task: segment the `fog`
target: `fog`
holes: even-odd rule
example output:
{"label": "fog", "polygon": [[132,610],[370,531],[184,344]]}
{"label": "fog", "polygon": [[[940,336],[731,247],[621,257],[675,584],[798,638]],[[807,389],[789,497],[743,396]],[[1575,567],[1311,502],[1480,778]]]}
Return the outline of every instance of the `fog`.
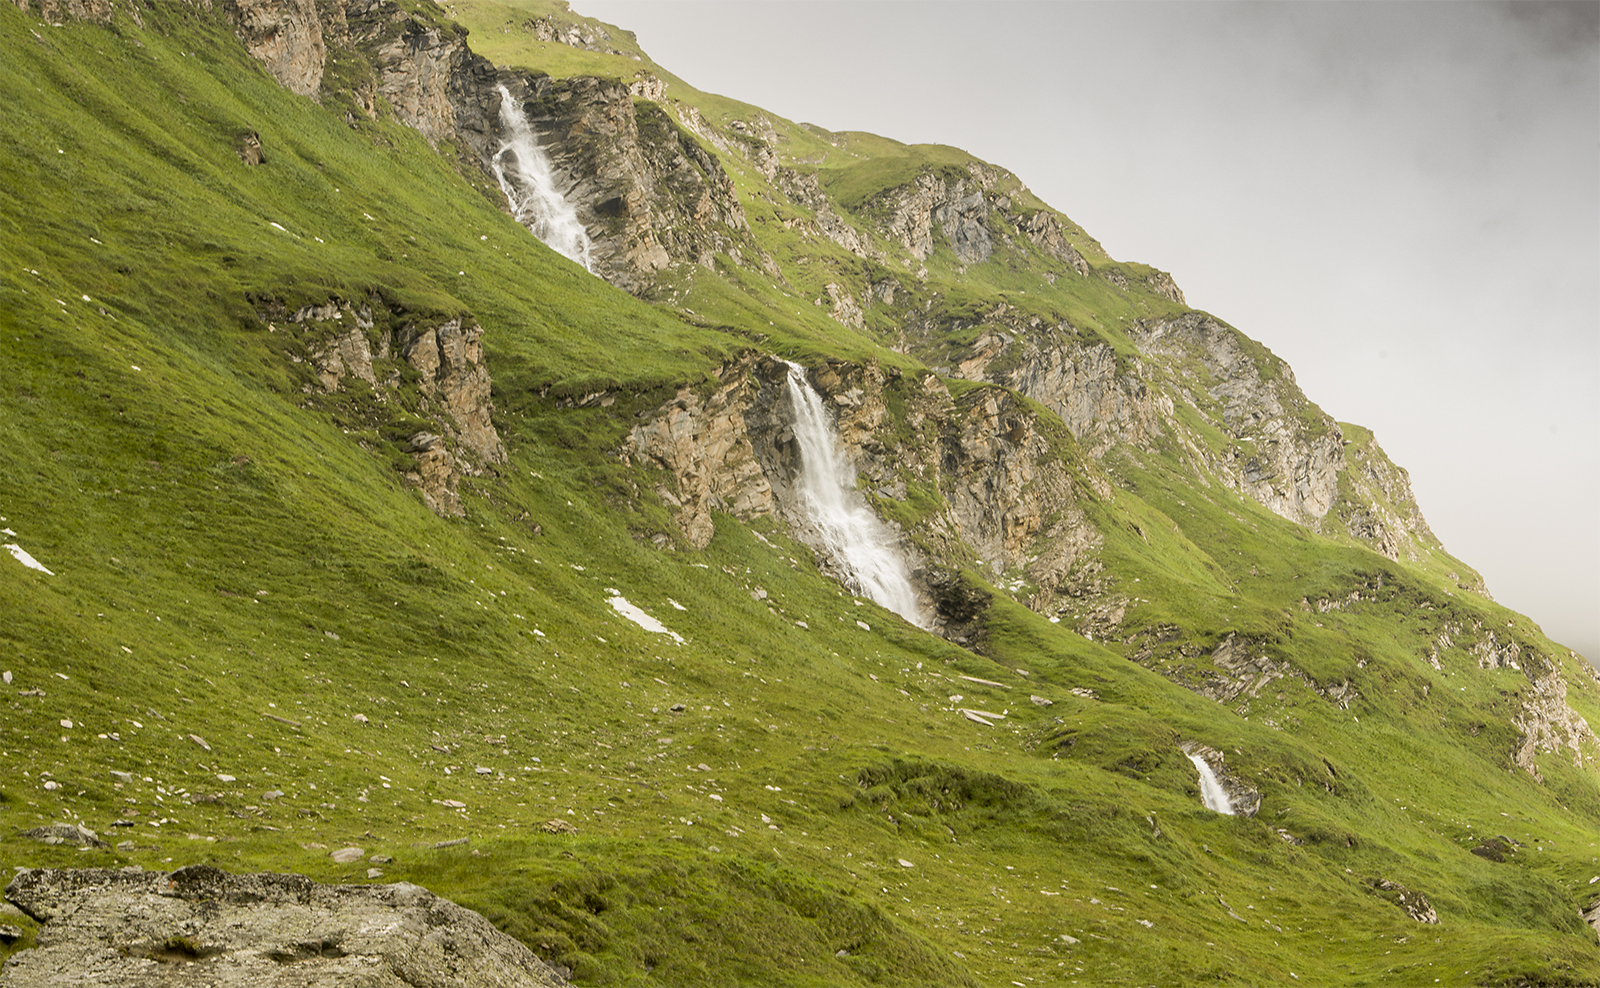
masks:
{"label": "fog", "polygon": [[1099,239],[1114,256],[1170,270],[1192,304],[1227,320],[1289,361],[1307,395],[1338,419],[1371,427],[1393,459],[1408,470],[1427,519],[1450,551],[1481,572],[1498,600],[1535,618],[1553,638],[1600,661],[1600,134],[1600,5],[1589,3],[1239,4],[1185,3],[748,3],[576,0],[576,11],[633,30],[652,58],[693,85],[833,130],[865,130],[908,142],[949,143],[1006,168]]}

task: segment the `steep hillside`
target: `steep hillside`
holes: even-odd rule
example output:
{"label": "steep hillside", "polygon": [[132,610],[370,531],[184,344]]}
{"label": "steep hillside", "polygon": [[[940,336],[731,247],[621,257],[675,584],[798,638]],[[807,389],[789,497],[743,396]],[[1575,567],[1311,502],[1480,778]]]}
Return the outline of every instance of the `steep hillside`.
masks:
{"label": "steep hillside", "polygon": [[[630,35],[551,2],[22,0],[2,5],[0,244],[0,586],[0,842],[10,864],[293,871],[324,881],[413,882],[477,910],[581,984],[1461,984],[1594,984],[1600,977],[1595,929],[1600,685],[1586,664],[1491,599],[1476,573],[1446,552],[1370,431],[1334,420],[1301,392],[1288,365],[1217,317],[1191,309],[1165,272],[1117,259],[1008,172],[955,149],[824,130],[696,90],[651,62]],[[922,609],[909,622],[863,593],[807,494],[795,387],[817,392],[857,481],[853,495],[887,523]],[[513,122],[530,126],[587,237],[592,275],[518,226],[500,189]],[[99,843],[43,843],[29,830],[80,822]],[[1201,767],[1216,775],[1234,813],[1203,802]]]}

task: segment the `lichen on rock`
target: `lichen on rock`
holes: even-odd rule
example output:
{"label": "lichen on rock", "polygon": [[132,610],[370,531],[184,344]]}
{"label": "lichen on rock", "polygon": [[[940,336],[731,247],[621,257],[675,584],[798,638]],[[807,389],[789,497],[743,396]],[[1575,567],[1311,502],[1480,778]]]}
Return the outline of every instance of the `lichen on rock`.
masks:
{"label": "lichen on rock", "polygon": [[562,988],[568,984],[560,973],[478,914],[415,885],[325,885],[299,875],[261,873],[235,875],[207,865],[192,865],[169,873],[139,869],[35,869],[19,872],[6,888],[6,898],[42,924],[38,947],[13,955],[0,970],[0,988],[90,988],[114,986],[240,988],[303,988],[308,985],[397,988]]}

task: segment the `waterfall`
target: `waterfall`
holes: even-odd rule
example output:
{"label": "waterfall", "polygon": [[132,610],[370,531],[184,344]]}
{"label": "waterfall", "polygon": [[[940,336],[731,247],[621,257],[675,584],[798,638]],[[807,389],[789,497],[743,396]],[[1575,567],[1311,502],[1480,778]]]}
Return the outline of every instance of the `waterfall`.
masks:
{"label": "waterfall", "polygon": [[507,137],[491,160],[492,167],[516,219],[549,247],[590,270],[590,240],[574,209],[556,188],[551,167],[518,103],[502,83],[497,87],[501,97],[500,118]]}
{"label": "waterfall", "polygon": [[1231,799],[1208,762],[1202,757],[1196,754],[1188,754],[1188,758],[1192,761],[1198,770],[1200,778],[1202,801],[1207,808],[1222,814],[1234,815]]}
{"label": "waterfall", "polygon": [[836,438],[819,394],[807,383],[804,368],[789,362],[788,388],[794,409],[793,431],[801,450],[801,466],[797,484],[809,521],[815,526],[825,551],[844,574],[844,581],[850,588],[923,628],[930,623],[895,544],[896,534],[873,513],[855,487],[856,472]]}

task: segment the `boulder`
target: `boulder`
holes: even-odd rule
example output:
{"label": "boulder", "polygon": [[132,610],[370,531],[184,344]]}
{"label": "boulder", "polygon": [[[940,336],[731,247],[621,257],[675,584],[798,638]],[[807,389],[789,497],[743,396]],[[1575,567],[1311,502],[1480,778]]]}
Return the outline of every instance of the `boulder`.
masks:
{"label": "boulder", "polygon": [[38,947],[13,955],[0,970],[0,988],[94,988],[98,986],[265,988],[356,986],[367,988],[561,988],[569,983],[528,949],[473,912],[409,883],[386,885],[324,885],[302,876],[264,873],[235,875],[204,864],[165,873],[138,869],[37,869],[20,872],[6,889],[6,897],[42,924]]}

